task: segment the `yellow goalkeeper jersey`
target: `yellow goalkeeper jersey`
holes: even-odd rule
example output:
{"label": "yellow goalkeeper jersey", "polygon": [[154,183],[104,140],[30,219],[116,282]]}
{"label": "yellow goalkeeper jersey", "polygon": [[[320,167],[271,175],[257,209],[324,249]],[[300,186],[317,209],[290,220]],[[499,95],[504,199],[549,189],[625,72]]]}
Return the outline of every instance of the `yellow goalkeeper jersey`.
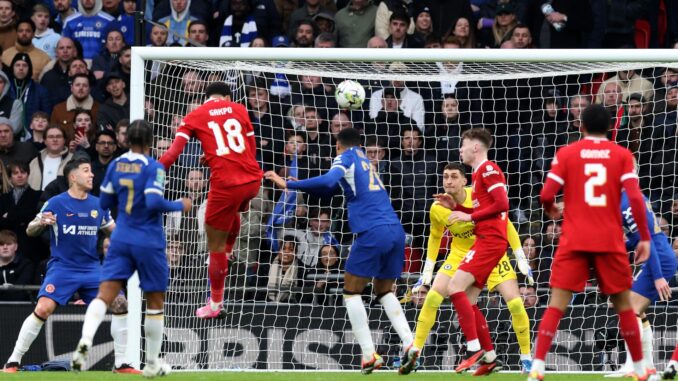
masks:
{"label": "yellow goalkeeper jersey", "polygon": [[[461,222],[449,223],[448,219],[452,211],[442,206],[438,202],[434,202],[430,209],[430,233],[427,248],[427,253],[426,258],[433,261],[437,260],[438,253],[443,235],[446,229],[450,232],[452,239],[448,256],[448,260],[453,258],[461,261],[474,244],[476,237],[474,233],[474,222]],[[512,250],[521,249],[521,243],[517,232],[511,221],[507,219],[507,237]],[[465,187],[466,194],[466,198],[462,205],[468,208],[472,208],[473,204],[471,196],[471,187]]]}

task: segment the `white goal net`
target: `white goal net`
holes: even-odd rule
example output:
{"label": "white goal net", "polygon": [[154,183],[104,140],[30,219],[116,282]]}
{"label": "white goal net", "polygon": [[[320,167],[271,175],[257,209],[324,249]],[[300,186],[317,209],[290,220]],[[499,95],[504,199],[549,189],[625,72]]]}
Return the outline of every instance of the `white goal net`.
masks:
{"label": "white goal net", "polygon": [[[371,49],[352,53],[363,61],[346,61],[337,51],[335,59],[308,60],[308,53],[297,50],[298,60],[279,55],[286,49],[265,49],[258,60],[234,59],[234,49],[181,48],[161,50],[134,49],[133,117],[144,117],[154,125],[156,138],[154,151],[158,156],[168,147],[183,116],[204,101],[204,87],[215,80],[231,84],[235,101],[246,105],[255,128],[261,168],[302,179],[321,174],[329,168],[334,154],[334,136],[343,128],[352,126],[363,131],[366,150],[386,187],[408,235],[406,262],[396,290],[413,329],[424,294],[412,295],[411,286],[417,280],[425,257],[432,195],[441,191],[442,168],[449,162],[459,162],[460,133],[471,127],[485,127],[493,133],[494,146],[490,154],[507,175],[511,218],[519,233],[537,280],[537,288],[521,287],[533,332],[546,304],[551,260],[559,238],[560,224],[546,219],[538,202],[539,190],[557,148],[580,138],[578,113],[590,102],[603,103],[615,117],[611,138],[632,150],[638,160],[641,185],[668,237],[675,237],[678,212],[676,181],[678,62],[522,62],[508,54],[491,62],[455,59],[451,52],[431,51],[430,60],[408,59],[410,52],[399,53],[399,60],[378,61]],[[208,300],[207,254],[201,219],[209,186],[210,170],[200,165],[201,148],[198,141],[190,142],[168,174],[167,198],[188,196],[194,199],[194,208],[187,216],[167,215],[166,228],[171,276],[165,313],[166,331],[163,355],[170,364],[179,369],[359,369],[360,358],[341,299],[343,267],[352,241],[342,197],[318,198],[299,193],[286,200],[267,182],[242,218],[241,234],[229,269],[223,318],[206,321],[195,318],[194,311]],[[617,317],[592,281],[586,292],[575,295],[547,361],[547,368],[562,371],[609,371],[624,360],[623,345],[617,331]],[[420,367],[430,370],[452,370],[465,348],[453,309],[446,301],[425,347]],[[484,293],[480,302],[502,361],[512,370],[519,370],[519,350],[506,304],[498,294]],[[678,304],[675,300],[650,306],[649,318],[655,328],[654,357],[660,370],[677,342]],[[398,366],[399,340],[368,287],[363,295],[378,351],[386,356],[388,367]],[[334,97],[335,86],[346,78],[362,83],[368,95],[361,110],[348,112],[337,107]],[[282,260],[278,249],[281,241],[297,241],[294,261]],[[438,263],[444,261],[448,239],[444,239]],[[138,60],[148,51],[154,59]],[[189,59],[193,53],[211,59]]]}

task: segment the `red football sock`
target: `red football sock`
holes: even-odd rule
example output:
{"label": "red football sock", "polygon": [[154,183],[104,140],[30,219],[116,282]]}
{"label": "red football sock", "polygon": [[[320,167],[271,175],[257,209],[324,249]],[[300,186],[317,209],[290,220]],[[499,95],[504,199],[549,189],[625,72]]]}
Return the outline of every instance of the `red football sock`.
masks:
{"label": "red football sock", "polygon": [[467,342],[478,339],[475,314],[473,309],[464,291],[449,295],[451,300],[451,301],[457,313],[460,326]]}
{"label": "red football sock", "polygon": [[676,361],[678,361],[678,344],[677,344],[674,350],[672,355],[671,360]]}
{"label": "red football sock", "polygon": [[240,227],[240,219],[239,215],[234,218],[233,223],[231,227],[229,235],[226,240],[225,247],[225,251],[229,256],[232,252],[239,233]]}
{"label": "red football sock", "polygon": [[228,263],[226,253],[222,252],[210,252],[209,261],[208,272],[210,284],[211,300],[216,303],[222,303],[224,292],[224,282],[228,272]]}
{"label": "red football sock", "polygon": [[477,305],[472,306],[474,312],[476,324],[476,328],[478,336],[479,341],[483,350],[487,352],[494,350],[493,345],[490,334],[488,325],[484,316]]}
{"label": "red football sock", "polygon": [[640,334],[640,329],[634,312],[632,308],[618,313],[620,333],[622,337],[626,342],[633,361],[636,362],[643,360],[642,344]]}
{"label": "red football sock", "polygon": [[553,340],[557,332],[559,323],[564,314],[563,311],[549,306],[543,315],[539,326],[535,352],[535,359],[544,361],[546,356],[550,349]]}

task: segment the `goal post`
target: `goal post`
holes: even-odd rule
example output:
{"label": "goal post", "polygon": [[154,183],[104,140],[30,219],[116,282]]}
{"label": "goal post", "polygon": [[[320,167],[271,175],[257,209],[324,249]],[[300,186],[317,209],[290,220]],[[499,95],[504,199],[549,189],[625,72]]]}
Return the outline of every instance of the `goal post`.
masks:
{"label": "goal post", "polygon": [[[155,152],[173,136],[181,116],[201,102],[205,83],[217,78],[232,85],[233,98],[251,111],[259,90],[265,90],[268,108],[258,113],[256,131],[264,131],[258,159],[266,169],[284,172],[294,165],[299,166],[299,177],[319,174],[331,164],[333,122],[360,127],[379,148],[375,162],[408,233],[406,268],[397,289],[412,328],[416,325],[417,295],[411,295],[411,285],[417,280],[425,254],[431,193],[440,191],[443,162],[458,161],[458,134],[466,128],[484,126],[492,131],[495,139],[494,157],[507,175],[511,205],[510,215],[524,242],[531,240],[544,257],[532,260],[540,274],[535,303],[527,308],[533,334],[546,302],[548,264],[557,243],[557,226],[551,231],[536,199],[543,175],[556,149],[578,137],[573,127],[575,94],[583,93],[585,99],[607,102],[615,120],[614,139],[631,149],[639,160],[643,190],[660,215],[676,196],[675,174],[662,166],[676,160],[670,137],[637,129],[638,118],[629,108],[632,91],[641,93],[645,129],[670,124],[666,111],[674,102],[666,98],[672,86],[661,81],[672,69],[678,81],[678,50],[332,49],[268,48],[133,47],[130,98],[130,119],[151,118],[156,132]],[[294,206],[279,204],[280,193],[265,183],[250,212],[243,214],[243,225],[225,295],[225,317],[205,322],[192,315],[208,293],[200,204],[189,218],[167,215],[166,230],[176,261],[172,266],[166,309],[166,339],[162,351],[169,363],[181,369],[346,370],[359,368],[359,348],[354,341],[341,301],[341,272],[319,271],[323,246],[335,247],[341,264],[347,257],[351,240],[341,199],[317,199],[300,193]],[[622,359],[615,315],[593,284],[573,302],[570,314],[562,323],[546,366],[559,371],[610,371]],[[464,347],[452,308],[445,302],[423,353],[423,369],[450,370]],[[495,292],[481,301],[499,351],[510,370],[518,370],[518,349],[506,305]],[[674,301],[652,306],[649,314],[655,326],[655,362],[662,367],[678,339],[678,304]],[[189,144],[173,171],[168,171],[168,197],[176,198],[191,190],[202,203],[207,192],[190,173],[197,168],[206,181],[210,174],[198,166],[199,149]],[[136,367],[143,361],[143,302],[137,279],[129,282],[128,354]],[[294,262],[305,279],[289,284],[283,269],[279,278],[272,272],[278,256],[266,245],[272,233],[277,240],[292,234],[299,243]],[[397,339],[379,305],[364,295],[376,345],[388,355],[387,366],[397,366]],[[334,102],[333,87],[346,78],[363,83],[368,94],[361,110],[341,113]],[[619,95],[616,108],[613,94],[605,101],[605,86],[617,72],[633,70],[647,81],[610,88]],[[421,137],[416,149],[404,146],[403,132],[409,124]],[[268,222],[276,203],[283,208],[285,225],[269,229]],[[395,88],[396,110],[387,110],[388,88]],[[322,234],[314,234],[323,220],[317,216],[327,209],[329,218]],[[456,99],[455,111],[444,111],[447,96]],[[307,151],[298,155],[285,151],[291,143],[296,153],[302,143]],[[318,295],[318,279],[333,285]],[[313,130],[311,118],[317,119],[318,136],[312,145]],[[293,132],[304,131],[299,142]]]}

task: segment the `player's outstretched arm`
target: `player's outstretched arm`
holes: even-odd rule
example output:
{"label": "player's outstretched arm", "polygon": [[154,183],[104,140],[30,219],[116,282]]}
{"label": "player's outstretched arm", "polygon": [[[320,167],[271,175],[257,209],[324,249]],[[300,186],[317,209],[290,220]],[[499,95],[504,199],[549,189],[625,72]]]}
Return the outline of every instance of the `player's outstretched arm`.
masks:
{"label": "player's outstretched arm", "polygon": [[287,181],[287,188],[300,190],[311,193],[325,193],[329,190],[335,189],[340,179],[344,176],[345,172],[341,167],[332,167],[328,172],[320,176],[302,180],[294,181]]}
{"label": "player's outstretched arm", "polygon": [[158,161],[168,170],[171,166],[177,159],[182,152],[185,146],[190,138],[186,135],[178,133],[175,139],[170,147],[162,156]]}
{"label": "player's outstretched arm", "polygon": [[56,223],[56,217],[50,212],[43,212],[45,213],[40,213],[31,221],[27,227],[26,232],[27,236],[34,237],[40,235],[45,228],[46,227],[55,223]]}
{"label": "player's outstretched arm", "polygon": [[509,205],[508,197],[505,185],[503,184],[496,184],[490,187],[489,195],[492,197],[492,203],[487,207],[481,210],[473,212],[471,216],[472,221],[477,222],[492,218],[500,214],[508,211]]}
{"label": "player's outstretched arm", "polygon": [[622,185],[627,194],[633,217],[636,223],[641,240],[638,244],[636,252],[636,263],[640,263],[645,261],[649,258],[650,252],[650,242],[651,236],[648,226],[644,198],[640,190],[637,176],[629,175],[630,176],[624,175],[622,178]]}
{"label": "player's outstretched arm", "polygon": [[178,211],[188,212],[192,206],[192,202],[190,198],[182,198],[176,201],[169,201],[165,199],[162,195],[155,192],[145,192],[145,203],[149,211],[161,213],[171,212]]}
{"label": "player's outstretched arm", "polygon": [[430,231],[427,244],[427,249],[425,263],[420,279],[422,284],[429,285],[431,284],[433,277],[433,273],[439,252],[442,239],[445,229],[445,225],[440,221],[446,221],[450,213],[448,209],[436,204],[432,205],[429,215],[430,217]]}

